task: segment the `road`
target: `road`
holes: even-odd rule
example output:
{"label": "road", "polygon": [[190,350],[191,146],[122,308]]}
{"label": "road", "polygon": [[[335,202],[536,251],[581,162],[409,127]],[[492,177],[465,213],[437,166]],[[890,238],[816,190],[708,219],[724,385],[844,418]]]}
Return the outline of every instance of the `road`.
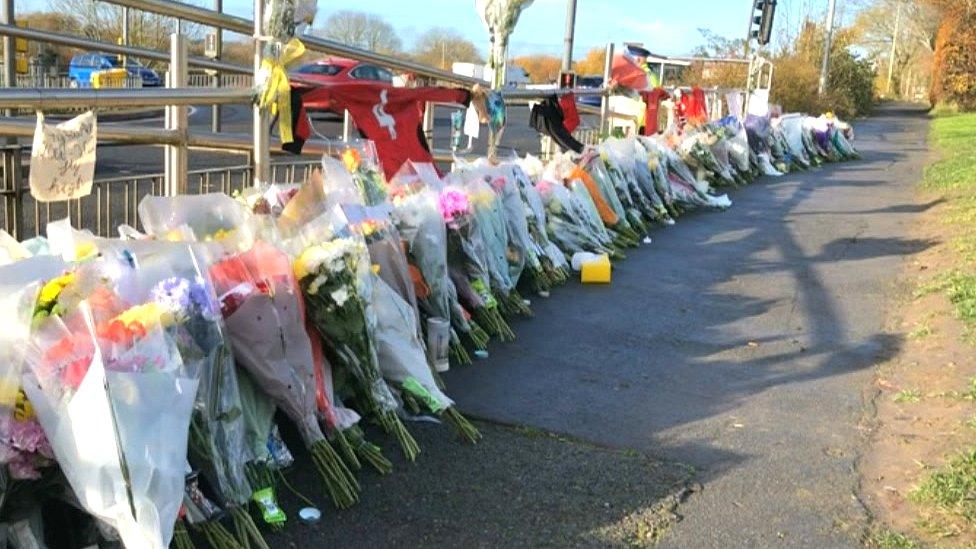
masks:
{"label": "road", "polygon": [[[681,218],[675,226],[654,232],[654,241],[616,265],[610,286],[569,285],[533,302],[535,318],[514,322],[517,342],[492,345],[489,360],[447,372],[448,392],[463,411],[482,420],[488,442],[472,449],[454,442],[447,430],[418,425],[425,451],[416,465],[399,463],[390,478],[365,475],[363,503],[339,514],[328,509],[322,525],[291,530],[281,539],[297,544],[425,546],[570,545],[604,546],[648,541],[647,525],[657,529],[671,494],[690,479],[681,475],[685,463],[701,488],[676,509],[684,519],[667,529],[661,542],[665,547],[856,546],[868,518],[858,499],[857,455],[863,436],[858,427],[873,378],[873,365],[897,352],[902,341],[883,330],[884,312],[904,255],[930,245],[907,237],[916,211],[913,190],[925,158],[927,121],[921,111],[889,106],[856,126],[863,160],[760,182],[732,192],[733,207],[725,212],[697,212]],[[637,469],[621,465],[619,456],[635,453],[647,462]],[[307,488],[313,482],[307,470],[292,473]]]}

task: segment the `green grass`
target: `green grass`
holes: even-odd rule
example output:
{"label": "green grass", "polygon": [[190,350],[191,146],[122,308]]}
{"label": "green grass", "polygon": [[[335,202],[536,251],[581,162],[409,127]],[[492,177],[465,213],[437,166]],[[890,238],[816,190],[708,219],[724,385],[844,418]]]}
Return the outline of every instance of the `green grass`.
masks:
{"label": "green grass", "polygon": [[976,519],[976,446],[961,453],[954,457],[940,470],[934,473],[922,484],[909,494],[909,499],[916,502],[931,505],[944,512],[965,519],[968,523]]}
{"label": "green grass", "polygon": [[930,189],[945,190],[969,188],[976,185],[976,135],[973,130],[976,126],[976,114],[957,114],[937,117],[933,120],[931,134],[933,143],[942,156],[939,160],[927,167],[925,171],[925,186]]}
{"label": "green grass", "polygon": [[902,534],[885,529],[876,529],[870,533],[865,541],[865,546],[874,549],[917,549],[921,547],[918,541]]}
{"label": "green grass", "polygon": [[897,392],[893,399],[897,403],[918,403],[921,399],[921,392],[917,389],[907,389]]}
{"label": "green grass", "polygon": [[926,322],[922,322],[917,324],[915,329],[911,331],[907,336],[911,339],[921,339],[927,337],[933,333],[933,329]]}

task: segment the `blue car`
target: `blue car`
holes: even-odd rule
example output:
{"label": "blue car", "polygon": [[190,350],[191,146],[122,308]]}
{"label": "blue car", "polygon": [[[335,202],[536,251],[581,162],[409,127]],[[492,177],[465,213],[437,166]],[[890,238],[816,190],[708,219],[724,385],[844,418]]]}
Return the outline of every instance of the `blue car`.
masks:
{"label": "blue car", "polygon": [[[90,87],[92,72],[122,67],[123,62],[120,55],[96,53],[94,54],[84,54],[76,55],[71,59],[68,70],[68,75],[73,87]],[[136,59],[128,58],[125,64],[125,68],[131,78],[141,77],[143,87],[156,87],[161,85],[161,80],[158,74],[154,71],[141,65]]]}

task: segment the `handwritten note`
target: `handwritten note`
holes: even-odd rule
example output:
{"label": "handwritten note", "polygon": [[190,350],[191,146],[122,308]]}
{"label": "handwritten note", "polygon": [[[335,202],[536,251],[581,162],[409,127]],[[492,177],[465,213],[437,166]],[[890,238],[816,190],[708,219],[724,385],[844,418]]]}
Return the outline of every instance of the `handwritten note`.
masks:
{"label": "handwritten note", "polygon": [[32,196],[40,202],[60,201],[79,198],[91,193],[96,158],[97,122],[95,114],[90,111],[74,118],[56,125],[46,124],[42,113],[37,113],[37,124],[34,137],[31,157],[29,182]]}

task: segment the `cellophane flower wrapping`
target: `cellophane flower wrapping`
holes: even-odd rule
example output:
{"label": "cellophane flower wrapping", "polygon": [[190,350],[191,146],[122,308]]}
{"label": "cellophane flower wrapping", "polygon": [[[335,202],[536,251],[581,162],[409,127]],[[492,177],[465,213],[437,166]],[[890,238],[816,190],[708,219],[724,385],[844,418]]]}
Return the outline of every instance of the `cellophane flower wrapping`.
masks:
{"label": "cellophane flower wrapping", "polygon": [[291,268],[291,261],[286,253],[264,240],[256,240],[250,249],[213,261],[209,268],[235,357],[263,390],[296,425],[303,439],[309,446],[325,438],[318,424],[316,413],[315,377],[311,342],[305,330],[304,307],[300,291]]}
{"label": "cellophane flower wrapping", "polygon": [[[188,430],[198,382],[183,375],[183,363],[175,342],[163,330],[172,320],[156,302],[129,303],[112,291],[113,285],[96,286],[88,298],[60,315],[44,316],[34,332],[27,354],[30,370],[24,377],[24,389],[49,437],[55,455],[79,502],[88,512],[115,528],[126,547],[166,548],[169,544],[184,494]],[[100,273],[120,287],[134,283],[123,273],[107,270]]]}
{"label": "cellophane flower wrapping", "polygon": [[265,0],[263,28],[265,35],[271,38],[274,42],[283,43],[298,35],[302,27],[311,25],[317,10],[317,0]]}
{"label": "cellophane flower wrapping", "polygon": [[[447,320],[451,318],[452,303],[457,301],[457,295],[448,275],[446,222],[441,213],[440,204],[440,193],[426,184],[414,168],[412,162],[407,162],[398,172],[391,182],[392,215],[400,234],[406,243],[411,262],[417,269],[427,290],[426,295],[418,300],[421,308],[427,315]],[[448,204],[449,211],[456,207]]]}
{"label": "cellophane flower wrapping", "polygon": [[462,248],[467,256],[477,257],[486,270],[488,277],[486,289],[498,291],[502,295],[508,295],[516,285],[510,274],[508,255],[509,251],[508,230],[501,201],[494,188],[504,186],[504,179],[486,169],[476,169],[457,174],[471,206],[470,222],[462,228]]}
{"label": "cellophane flower wrapping", "polygon": [[250,500],[252,490],[247,480],[245,467],[247,463],[256,459],[246,441],[246,428],[237,374],[231,346],[205,260],[205,255],[195,244],[152,241],[140,242],[120,242],[102,247],[103,258],[117,262],[116,270],[131,271],[132,285],[119,288],[120,295],[131,301],[151,301],[160,305],[172,315],[173,321],[165,330],[175,343],[183,359],[184,375],[199,382],[191,427],[190,448],[191,465],[203,474],[223,505],[244,505]]}
{"label": "cellophane flower wrapping", "polygon": [[381,414],[395,412],[400,405],[382,378],[376,353],[375,340],[376,316],[369,306],[372,289],[369,254],[363,237],[353,232],[341,207],[337,206],[310,224],[288,246],[295,256],[293,268],[306,302],[311,323],[340,358],[341,366],[353,379],[357,387],[355,398],[365,398],[368,412]]}
{"label": "cellophane flower wrapping", "polygon": [[[375,206],[385,202],[388,194],[387,183],[381,167],[374,143],[368,140],[362,140],[346,144],[344,149],[341,153],[339,162],[329,157],[322,159],[325,172],[325,181],[336,185],[332,190],[333,194],[339,185],[346,186],[350,182],[359,194],[359,200],[344,199],[341,203],[362,203],[368,206]],[[344,167],[349,177],[348,181],[341,172]]]}
{"label": "cellophane flower wrapping", "polygon": [[[40,479],[42,469],[54,464],[54,454],[46,435],[21,387],[25,355],[28,349],[34,310],[41,290],[49,279],[60,280],[66,265],[53,256],[21,259],[14,263],[0,266],[0,312],[6,320],[7,326],[0,335],[0,466],[6,467],[12,480]],[[60,287],[60,282],[55,282],[52,288]]]}
{"label": "cellophane flower wrapping", "polygon": [[551,262],[553,268],[563,270],[568,269],[569,265],[563,251],[549,238],[547,230],[547,216],[545,203],[539,191],[536,187],[536,183],[544,170],[544,166],[537,158],[527,155],[525,159],[519,159],[518,164],[521,169],[521,173],[516,172],[516,178],[522,198],[527,210],[527,225],[533,240],[546,258]]}

